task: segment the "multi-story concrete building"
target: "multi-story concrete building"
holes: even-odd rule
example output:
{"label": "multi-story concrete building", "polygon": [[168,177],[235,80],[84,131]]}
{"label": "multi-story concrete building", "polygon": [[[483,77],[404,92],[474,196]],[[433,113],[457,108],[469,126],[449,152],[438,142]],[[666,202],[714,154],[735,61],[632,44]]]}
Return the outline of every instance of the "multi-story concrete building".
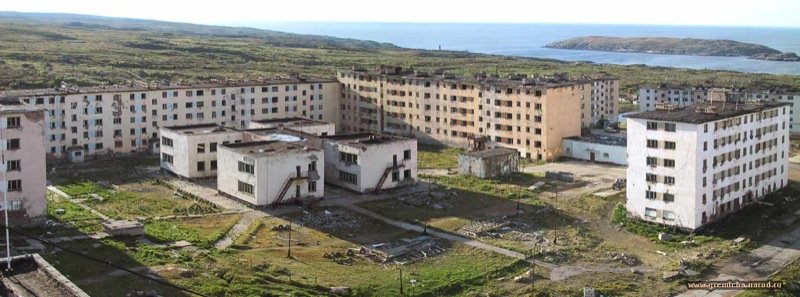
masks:
{"label": "multi-story concrete building", "polygon": [[627,128],[628,132],[627,210],[633,216],[644,220],[693,230],[727,215],[788,185],[789,129],[790,106],[786,103],[732,104],[718,103],[705,103],[690,107],[639,113],[628,117]]}
{"label": "multi-story concrete building", "polygon": [[[43,136],[45,132],[43,110],[21,104],[18,100],[5,98],[0,100],[0,152],[2,156],[2,163],[0,163],[0,172],[2,176],[0,183],[0,191],[4,191],[7,196],[8,205],[9,225],[34,225],[42,222],[46,217],[47,202],[46,195],[46,175],[45,152],[43,144]],[[0,196],[0,203],[4,202]]]}
{"label": "multi-story concrete building", "polygon": [[325,171],[326,181],[331,184],[358,192],[378,191],[402,186],[417,181],[417,140],[387,135],[382,135],[371,133],[355,133],[323,137],[322,143],[325,154]]}
{"label": "multi-story concrete building", "polygon": [[300,132],[319,136],[334,135],[336,131],[334,123],[327,122],[297,117],[292,117],[290,118],[280,118],[265,120],[257,120],[251,121],[248,125],[247,129],[289,129]]}
{"label": "multi-story concrete building", "polygon": [[[587,79],[591,84],[591,92],[590,101],[588,105],[589,116],[584,114],[582,120],[584,128],[599,124],[605,126],[611,123],[615,123],[618,121],[619,109],[618,98],[619,100],[619,79],[613,76],[604,74],[596,77],[590,77]],[[587,104],[583,103],[582,109],[587,109]]]}
{"label": "multi-story concrete building", "polygon": [[543,77],[530,77],[517,75],[501,78],[494,76],[478,75],[473,78],[457,77],[442,73],[429,74],[397,67],[380,67],[376,72],[356,68],[338,73],[338,79],[341,84],[341,94],[339,130],[345,132],[374,132],[413,137],[423,142],[466,147],[469,139],[478,136],[487,136],[498,145],[516,148],[524,157],[541,160],[551,160],[561,155],[561,138],[580,135],[582,125],[591,120],[591,103],[592,89],[591,80],[572,80],[563,75]]}
{"label": "multi-story concrete building", "polygon": [[662,105],[689,106],[698,103],[706,101],[707,91],[706,87],[692,87],[663,84],[658,86],[644,86],[639,89],[638,102],[639,110],[643,112],[656,110],[657,106]]}
{"label": "multi-story concrete building", "polygon": [[217,180],[217,187],[220,192],[240,200],[252,206],[260,206],[277,204],[310,197],[323,197],[325,177],[317,171],[318,166],[323,166],[325,158],[322,151],[302,145],[288,142],[276,141],[257,141],[222,145],[218,153],[219,165]]}
{"label": "multi-story concrete building", "polygon": [[146,151],[158,142],[158,127],[165,126],[216,124],[229,127],[246,128],[250,121],[294,117],[333,121],[338,119],[339,84],[334,80],[295,78],[269,80],[212,82],[199,84],[173,84],[169,85],[147,84],[77,88],[64,86],[60,88],[11,91],[3,92],[0,96],[18,97],[28,106],[45,109],[45,146],[49,158],[63,157],[70,148],[82,150],[85,155],[113,152],[124,153]]}
{"label": "multi-story concrete building", "polygon": [[169,171],[183,178],[203,178],[216,176],[218,165],[217,158],[218,146],[225,144],[242,142],[245,136],[242,131],[213,124],[200,124],[195,125],[160,127],[159,132],[161,136],[160,148],[161,160],[161,168]]}

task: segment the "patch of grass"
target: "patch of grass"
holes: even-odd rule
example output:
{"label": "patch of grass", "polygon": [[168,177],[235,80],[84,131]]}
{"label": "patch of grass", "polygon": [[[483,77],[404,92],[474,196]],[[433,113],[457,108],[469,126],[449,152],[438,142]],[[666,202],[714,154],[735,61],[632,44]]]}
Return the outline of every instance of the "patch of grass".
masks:
{"label": "patch of grass", "polygon": [[233,245],[236,246],[243,246],[247,244],[252,238],[256,234],[265,226],[263,220],[256,220],[243,232],[235,239]]}
{"label": "patch of grass", "polygon": [[482,193],[509,199],[527,199],[536,197],[535,192],[528,190],[527,187],[538,181],[543,179],[532,174],[526,173],[515,173],[507,178],[491,179],[482,179],[474,176],[460,175],[450,175],[446,176],[430,175],[420,175],[421,178],[431,181],[436,184],[448,187],[462,189],[468,191]]}
{"label": "patch of grass", "polygon": [[[695,246],[714,241],[718,241],[722,239],[713,236],[688,234],[675,228],[639,220],[628,218],[627,211],[622,204],[618,204],[613,211],[611,223],[620,224],[629,232],[645,237],[658,244],[672,248],[679,249]],[[667,233],[672,235],[671,240],[665,242],[658,240],[658,233]],[[690,242],[693,240],[694,244],[681,244],[685,241]]]}
{"label": "patch of grass", "polygon": [[158,242],[170,242],[174,241],[185,240],[202,247],[209,247],[224,236],[242,216],[237,214],[235,215],[217,215],[194,218],[152,221],[145,224],[145,233],[148,238]]}
{"label": "patch of grass", "polygon": [[76,182],[60,186],[57,187],[65,193],[75,198],[79,196],[84,195],[95,193],[107,193],[110,189],[102,186],[94,182],[86,180],[82,181]]}
{"label": "patch of grass", "polygon": [[461,148],[438,146],[422,144],[418,144],[418,169],[447,169],[456,168],[458,165],[458,155],[465,150]]}

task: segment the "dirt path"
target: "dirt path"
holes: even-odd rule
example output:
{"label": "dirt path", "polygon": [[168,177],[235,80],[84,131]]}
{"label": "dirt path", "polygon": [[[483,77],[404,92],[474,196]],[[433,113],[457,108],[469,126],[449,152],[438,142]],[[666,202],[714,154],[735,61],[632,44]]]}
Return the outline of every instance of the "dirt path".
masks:
{"label": "dirt path", "polygon": [[[726,262],[723,266],[716,270],[716,274],[708,279],[713,281],[730,280],[764,280],[774,273],[778,272],[784,267],[799,259],[800,259],[800,227],[779,236],[768,243],[748,253],[733,258]],[[739,290],[716,290],[712,291],[702,290],[689,290],[677,296],[686,297],[722,297],[733,296],[740,292]]]}
{"label": "dirt path", "polygon": [[215,243],[215,248],[220,249],[225,249],[231,246],[236,238],[242,233],[256,220],[263,217],[267,216],[267,214],[263,212],[252,210],[253,211],[246,212],[232,228],[228,232],[224,237]]}

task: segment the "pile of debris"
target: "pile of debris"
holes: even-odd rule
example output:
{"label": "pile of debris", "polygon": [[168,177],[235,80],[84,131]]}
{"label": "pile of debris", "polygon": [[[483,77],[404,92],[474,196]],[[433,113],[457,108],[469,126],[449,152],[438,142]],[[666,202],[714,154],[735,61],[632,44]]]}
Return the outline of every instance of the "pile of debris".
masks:
{"label": "pile of debris", "polygon": [[358,229],[362,226],[360,220],[352,214],[343,210],[337,210],[332,211],[326,210],[322,212],[305,212],[304,216],[300,218],[300,222],[304,225],[315,228],[330,229],[344,229],[353,230]]}
{"label": "pile of debris", "polygon": [[327,259],[330,259],[336,263],[342,265],[352,265],[355,261],[353,257],[357,255],[355,254],[361,250],[359,249],[354,249],[350,248],[343,252],[339,251],[326,253],[322,256]]}
{"label": "pile of debris", "polygon": [[545,237],[543,231],[534,227],[527,223],[511,220],[506,217],[496,217],[475,221],[466,226],[462,227],[458,232],[463,235],[474,238],[501,238],[514,241],[525,242],[540,244],[545,244],[549,242]]}
{"label": "pile of debris", "polygon": [[439,240],[426,236],[421,236],[414,238],[405,238],[389,243],[378,243],[367,246],[361,247],[358,252],[362,256],[376,263],[385,264],[396,264],[403,265],[416,262],[426,258],[438,256],[446,251]]}
{"label": "pile of debris", "polygon": [[289,231],[291,228],[289,224],[278,224],[280,225],[276,225],[271,228],[271,231],[279,231],[277,232]]}
{"label": "pile of debris", "polygon": [[490,218],[482,220],[477,220],[459,229],[458,233],[470,237],[474,238],[481,237],[495,237],[491,233],[496,230],[500,228],[505,227],[511,223],[508,221],[504,221],[499,218]]}
{"label": "pile of debris", "polygon": [[609,258],[609,260],[615,262],[619,262],[629,266],[636,266],[640,264],[641,264],[640,260],[634,256],[619,252],[606,252],[606,254]]}
{"label": "pile of debris", "polygon": [[399,197],[397,200],[402,203],[418,207],[429,207],[435,210],[441,210],[454,207],[450,201],[451,198],[456,196],[457,192],[437,191],[431,192],[418,192]]}

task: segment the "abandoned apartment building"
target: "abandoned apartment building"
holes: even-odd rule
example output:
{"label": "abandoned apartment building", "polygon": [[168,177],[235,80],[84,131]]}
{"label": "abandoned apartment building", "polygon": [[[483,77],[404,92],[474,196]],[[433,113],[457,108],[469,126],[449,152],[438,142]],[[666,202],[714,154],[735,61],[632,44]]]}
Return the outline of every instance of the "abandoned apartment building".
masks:
{"label": "abandoned apartment building", "polygon": [[503,177],[511,175],[519,170],[519,155],[516,149],[499,147],[485,149],[467,152],[459,154],[458,159],[458,173],[464,175],[470,175],[485,179]]}
{"label": "abandoned apartment building", "polygon": [[357,192],[375,192],[407,185],[416,181],[417,177],[417,140],[408,138],[370,133],[356,133],[322,137],[322,141],[326,158],[325,169],[326,181],[331,184]]}
{"label": "abandoned apartment building", "polygon": [[4,180],[0,182],[1,190],[7,192],[9,224],[20,226],[35,225],[45,221],[47,214],[45,150],[43,143],[43,138],[45,133],[44,120],[44,113],[41,109],[25,105],[17,100],[4,98],[0,100],[0,144],[3,162],[0,166]]}
{"label": "abandoned apartment building", "polygon": [[769,102],[732,104],[723,102],[715,102],[686,107],[673,107],[635,114],[628,117],[628,130],[627,211],[634,216],[647,221],[694,230],[734,212],[788,185],[789,123],[791,107],[789,103]]}
{"label": "abandoned apartment building", "polygon": [[325,176],[319,170],[324,162],[324,155],[322,151],[302,144],[280,141],[255,141],[251,142],[222,144],[218,153],[218,159],[222,165],[218,168],[217,187],[220,192],[244,202],[252,206],[260,206],[278,204],[295,200],[319,198],[323,196]]}

